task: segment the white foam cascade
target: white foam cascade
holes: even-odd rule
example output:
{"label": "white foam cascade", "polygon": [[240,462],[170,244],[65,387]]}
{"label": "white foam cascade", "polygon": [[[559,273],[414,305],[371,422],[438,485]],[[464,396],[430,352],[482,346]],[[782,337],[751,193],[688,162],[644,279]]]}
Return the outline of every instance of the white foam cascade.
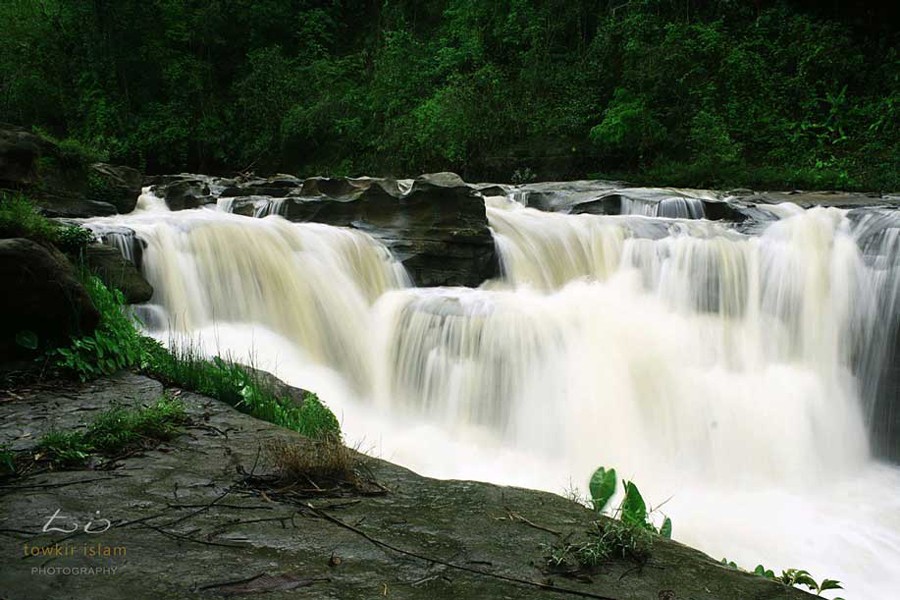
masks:
{"label": "white foam cascade", "polygon": [[[811,211],[800,218],[779,222],[761,238],[746,238],[709,223],[667,223],[666,237],[637,237],[654,232],[632,218],[550,214],[512,205],[487,209],[512,290],[410,290],[391,294],[380,303],[377,321],[386,322],[380,395],[398,408],[422,412],[447,425],[488,427],[514,446],[560,454],[575,462],[600,460],[634,469],[689,471],[719,481],[742,478],[812,481],[828,472],[854,470],[868,458],[865,424],[851,368],[849,339],[856,293],[867,291],[857,280],[863,264],[840,211]],[[596,435],[598,424],[615,424],[611,434]],[[547,410],[560,418],[547,419]]]}
{"label": "white foam cascade", "polygon": [[386,291],[410,284],[404,269],[391,256],[385,247],[365,233],[317,224],[293,224],[278,216],[251,219],[207,209],[165,212],[150,209],[125,216],[94,220],[93,227],[126,223],[143,242],[143,273],[155,290],[153,303],[163,309],[163,325],[174,333],[190,332],[224,324],[255,324],[271,330],[303,349],[311,359],[335,368],[358,384],[367,382],[369,366],[359,332],[365,330],[369,305]]}
{"label": "white foam cascade", "polygon": [[[844,581],[848,598],[887,598],[900,584],[900,470],[871,460],[867,432],[866,380],[877,376],[896,334],[883,324],[900,315],[900,224],[894,211],[872,211],[854,219],[844,210],[779,206],[766,208],[776,219],[758,235],[744,235],[721,223],[699,220],[685,207],[691,220],[642,215],[598,216],[540,212],[501,197],[487,199],[487,214],[501,259],[503,277],[478,288],[411,288],[402,268],[379,242],[361,232],[313,224],[292,224],[279,217],[249,218],[225,213],[231,206],[166,213],[148,195],[134,214],[94,221],[133,228],[143,243],[143,269],[173,330],[218,335],[209,352],[255,353],[257,365],[277,372],[285,381],[314,390],[339,414],[347,439],[430,476],[471,478],[561,491],[568,481],[583,482],[597,465],[612,466],[637,483],[653,505],[674,496],[664,509],[675,521],[675,538],[746,566],[797,567]],[[258,217],[278,210],[275,201],[256,207]]]}

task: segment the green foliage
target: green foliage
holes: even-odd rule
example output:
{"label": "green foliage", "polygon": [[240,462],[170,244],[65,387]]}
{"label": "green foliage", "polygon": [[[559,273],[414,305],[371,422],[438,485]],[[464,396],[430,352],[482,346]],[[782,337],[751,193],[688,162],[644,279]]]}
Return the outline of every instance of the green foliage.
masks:
{"label": "green foliage", "polygon": [[[632,482],[625,480],[623,484],[624,497],[615,513],[622,522],[630,526],[640,528],[670,538],[672,533],[672,521],[666,516],[662,524],[658,529],[651,521],[646,504],[637,486]],[[617,484],[617,475],[615,469],[608,470],[604,467],[599,467],[592,475],[589,485],[593,508],[598,514],[602,513],[614,494]]]}
{"label": "green foliage", "polygon": [[95,240],[92,232],[79,226],[70,226],[62,225],[48,219],[42,215],[34,204],[23,195],[19,194],[0,191],[0,238],[22,237],[41,243],[48,243],[56,245],[62,251],[77,254],[88,244]]}
{"label": "green foliage", "polygon": [[10,449],[9,444],[2,444],[0,447],[0,477],[7,477],[15,475],[17,472],[17,460],[16,453]]}
{"label": "green foliage", "polygon": [[594,569],[609,560],[631,560],[639,563],[646,560],[652,549],[652,537],[645,528],[616,520],[606,519],[595,523],[595,529],[588,534],[587,539],[548,547],[548,563],[552,568],[557,569],[575,566],[589,570]]}
{"label": "green foliage", "polygon": [[56,236],[57,228],[56,224],[40,214],[36,207],[23,195],[0,191],[0,238],[22,237],[41,242],[53,242]]}
{"label": "green foliage", "polygon": [[79,255],[84,249],[88,245],[95,242],[95,235],[89,230],[79,226],[59,226],[54,233],[53,243],[62,251],[75,255]]}
{"label": "green foliage", "polygon": [[42,437],[38,445],[38,449],[40,453],[59,465],[76,465],[84,462],[90,454],[92,449],[82,431],[65,432],[56,430],[51,430]]}
{"label": "green foliage", "polygon": [[85,437],[94,450],[107,454],[114,454],[145,439],[166,440],[174,436],[180,427],[187,419],[184,404],[178,400],[164,397],[148,407],[138,410],[134,410],[118,407],[100,414],[88,427]]}
{"label": "green foliage", "polygon": [[335,416],[313,393],[307,392],[301,403],[279,394],[272,383],[242,365],[215,357],[211,360],[205,359],[198,350],[190,346],[171,352],[154,340],[144,337],[141,370],[170,384],[180,386],[216,398],[256,417],[296,431],[311,438],[323,438],[327,436],[340,436],[340,426]]}
{"label": "green foliage", "polygon": [[607,471],[604,467],[599,467],[592,476],[589,485],[593,507],[596,512],[602,512],[614,494],[617,483],[617,477],[615,469],[611,469]]}
{"label": "green foliage", "polygon": [[87,336],[73,338],[70,346],[53,350],[51,354],[56,360],[57,366],[73,374],[83,381],[91,379],[137,365],[141,359],[141,336],[138,332],[132,319],[125,311],[125,300],[120,290],[109,290],[97,276],[88,275],[83,278],[87,290],[95,307],[100,314],[100,322],[95,331]]}
{"label": "green foliage", "polygon": [[169,440],[175,436],[187,419],[184,405],[180,401],[163,396],[149,407],[136,408],[115,407],[98,415],[87,427],[85,431],[64,432],[53,430],[44,435],[38,445],[39,453],[58,465],[71,466],[82,464],[93,453],[114,456],[129,450],[142,447],[148,443]]}
{"label": "green foliage", "polygon": [[661,184],[765,185],[769,187],[898,188],[900,69],[895,8],[889,3],[760,3],[719,0],[596,2],[591,0],[487,2],[452,0],[304,3],[278,0],[206,3],[130,0],[103,2],[7,0],[0,4],[0,109],[6,120],[36,126],[63,139],[63,151],[52,159],[76,165],[106,157],[152,171],[231,170],[408,175],[427,170],[456,170],[469,179],[503,179],[527,164],[539,178],[580,176],[598,171]]}
{"label": "green foliage", "polygon": [[[756,566],[753,572],[754,574],[771,580],[776,581],[788,586],[805,586],[810,590],[815,592],[817,596],[821,596],[824,591],[842,589],[842,586],[838,580],[825,579],[820,583],[816,582],[807,570],[793,569],[783,570],[781,576],[776,576],[774,572],[760,564]],[[720,562],[724,565],[739,570],[743,570],[733,561],[729,561],[724,557]],[[841,598],[836,598],[833,600],[844,600]]]}
{"label": "green foliage", "polygon": [[667,134],[665,128],[657,119],[645,98],[632,95],[629,91],[623,88],[617,88],[611,101],[604,113],[603,120],[589,131],[591,140],[607,152],[614,155],[618,154],[630,159],[641,159],[665,139]]}

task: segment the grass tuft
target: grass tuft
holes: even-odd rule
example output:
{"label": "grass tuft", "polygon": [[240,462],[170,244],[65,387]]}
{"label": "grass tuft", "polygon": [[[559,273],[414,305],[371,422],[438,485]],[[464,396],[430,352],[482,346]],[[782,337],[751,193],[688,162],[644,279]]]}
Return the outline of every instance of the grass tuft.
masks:
{"label": "grass tuft", "polygon": [[564,543],[548,547],[548,562],[551,567],[558,570],[592,570],[609,560],[630,560],[641,564],[649,557],[653,542],[652,534],[646,529],[636,524],[610,519],[602,519],[594,523],[594,529],[588,533],[587,538],[581,541]]}
{"label": "grass tuft", "polygon": [[342,483],[356,484],[357,478],[356,469],[357,460],[353,452],[342,443],[340,439],[334,436],[326,436],[322,438],[303,443],[290,442],[282,440],[270,441],[264,446],[265,458],[274,469],[280,481],[287,484],[308,482],[315,487],[330,487]]}
{"label": "grass tuft", "polygon": [[312,393],[306,391],[301,402],[280,393],[273,383],[254,370],[218,357],[208,360],[195,346],[183,346],[171,352],[155,340],[145,337],[142,342],[143,350],[142,371],[170,385],[176,385],[221,400],[255,417],[293,430],[313,439],[340,438],[340,426],[334,414]]}
{"label": "grass tuft", "polygon": [[50,431],[43,436],[38,445],[39,453],[59,466],[74,466],[82,464],[92,454],[115,456],[129,451],[148,447],[173,438],[180,432],[180,427],[188,421],[184,406],[179,400],[163,397],[150,406],[133,409],[118,407],[102,412],[89,423],[85,431]]}

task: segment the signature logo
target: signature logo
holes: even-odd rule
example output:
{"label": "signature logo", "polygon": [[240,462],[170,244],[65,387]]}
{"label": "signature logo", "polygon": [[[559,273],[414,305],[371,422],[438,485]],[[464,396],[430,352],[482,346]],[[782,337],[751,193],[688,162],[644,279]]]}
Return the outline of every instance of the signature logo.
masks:
{"label": "signature logo", "polygon": [[[52,514],[42,528],[43,533],[54,532],[59,532],[69,534],[77,531],[82,528],[81,524],[73,517],[69,517],[60,515],[61,509],[57,509],[53,515]],[[83,527],[84,533],[91,534],[97,534],[102,533],[108,530],[112,527],[112,523],[107,519],[103,518],[98,520],[96,524],[93,520],[87,522]],[[63,527],[54,526],[54,521],[59,521]],[[100,511],[95,511],[96,516],[100,514]],[[103,524],[101,529],[99,524]]]}

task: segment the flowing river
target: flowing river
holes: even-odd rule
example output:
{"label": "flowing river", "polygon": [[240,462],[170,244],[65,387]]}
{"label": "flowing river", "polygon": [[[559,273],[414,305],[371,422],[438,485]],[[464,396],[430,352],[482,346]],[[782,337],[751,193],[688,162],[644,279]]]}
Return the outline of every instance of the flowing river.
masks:
{"label": "flowing river", "polygon": [[[775,570],[794,567],[844,582],[846,599],[892,599],[900,588],[900,467],[877,459],[871,431],[884,416],[873,399],[885,390],[900,309],[900,212],[880,208],[857,211],[777,205],[759,209],[767,217],[746,230],[699,218],[703,208],[688,201],[650,207],[635,201],[619,216],[551,213],[526,207],[512,195],[486,198],[487,216],[501,260],[502,276],[477,288],[417,288],[383,243],[360,231],[307,223],[292,223],[276,215],[253,218],[228,213],[229,205],[175,212],[146,190],[133,214],[88,221],[99,232],[127,226],[143,243],[142,271],[156,290],[152,304],[137,309],[149,331],[166,342],[187,335],[206,350],[273,371],[287,382],[317,392],[339,417],[349,444],[432,477],[474,479],[564,493],[577,487],[584,495],[591,472],[601,464],[638,483],[646,500],[674,521],[674,539],[752,570],[759,563]],[[896,448],[898,439],[877,442]]]}

